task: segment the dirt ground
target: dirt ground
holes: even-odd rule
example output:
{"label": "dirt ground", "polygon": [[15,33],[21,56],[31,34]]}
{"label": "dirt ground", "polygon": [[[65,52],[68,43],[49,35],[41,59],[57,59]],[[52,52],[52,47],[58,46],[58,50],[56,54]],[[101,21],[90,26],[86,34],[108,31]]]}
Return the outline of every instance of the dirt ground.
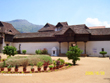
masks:
{"label": "dirt ground", "polygon": [[[80,58],[81,60],[77,62],[78,65],[70,67],[70,68],[63,70],[61,70],[53,72],[49,72],[37,73],[21,74],[1,74],[0,72],[0,83],[110,83],[110,60],[107,56],[107,58],[91,57],[82,57]],[[62,58],[63,59],[67,62],[71,62],[71,60],[68,60],[67,57],[52,57],[52,59]],[[6,58],[6,56],[2,54],[0,54],[4,58]],[[30,67],[28,67],[28,70],[30,70]],[[25,56],[24,54],[23,56]]]}

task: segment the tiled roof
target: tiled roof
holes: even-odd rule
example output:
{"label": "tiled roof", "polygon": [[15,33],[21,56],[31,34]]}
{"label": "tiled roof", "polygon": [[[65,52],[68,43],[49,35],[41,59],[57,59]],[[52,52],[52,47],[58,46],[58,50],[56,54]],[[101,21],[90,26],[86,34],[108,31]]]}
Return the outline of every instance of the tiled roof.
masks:
{"label": "tiled roof", "polygon": [[51,24],[47,23],[44,27],[39,30],[39,32],[52,31],[54,31],[55,30],[55,26]]}
{"label": "tiled roof", "polygon": [[99,29],[87,29],[91,34],[92,35],[110,35],[110,28],[103,28]]}
{"label": "tiled roof", "polygon": [[12,24],[4,22],[1,22],[0,20],[0,26],[1,24],[0,28],[0,32],[2,32],[6,34],[7,34],[16,35],[14,34],[21,33],[15,29],[12,25]]}
{"label": "tiled roof", "polygon": [[95,26],[93,27],[87,27],[90,29],[96,29],[101,28],[105,28],[105,26]]}
{"label": "tiled roof", "polygon": [[14,38],[31,38],[44,37],[54,37],[54,32],[38,32],[34,33],[20,33],[15,35]]}
{"label": "tiled roof", "polygon": [[55,35],[61,35],[64,34],[70,27],[73,31],[74,32],[76,33],[74,34],[91,34],[86,30],[87,28],[85,24],[81,24],[83,25],[78,25],[66,26],[62,28],[62,30],[56,32]]}
{"label": "tiled roof", "polygon": [[64,26],[68,26],[68,23],[66,22],[58,22],[60,23]]}
{"label": "tiled roof", "polygon": [[73,25],[69,27],[77,34],[91,34],[85,29],[89,29],[88,28],[85,24],[80,24],[82,25]]}

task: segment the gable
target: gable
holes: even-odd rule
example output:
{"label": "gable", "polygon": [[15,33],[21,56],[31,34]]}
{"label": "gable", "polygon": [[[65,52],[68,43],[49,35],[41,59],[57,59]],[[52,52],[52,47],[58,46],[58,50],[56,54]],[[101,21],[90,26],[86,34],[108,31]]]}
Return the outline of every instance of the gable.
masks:
{"label": "gable", "polygon": [[43,27],[45,28],[50,27],[48,23]]}
{"label": "gable", "polygon": [[0,26],[3,26],[2,22],[0,20]]}
{"label": "gable", "polygon": [[74,31],[70,28],[68,28],[64,34],[66,36],[74,36],[75,35]]}
{"label": "gable", "polygon": [[59,23],[55,26],[58,27],[62,27],[64,26],[60,23]]}

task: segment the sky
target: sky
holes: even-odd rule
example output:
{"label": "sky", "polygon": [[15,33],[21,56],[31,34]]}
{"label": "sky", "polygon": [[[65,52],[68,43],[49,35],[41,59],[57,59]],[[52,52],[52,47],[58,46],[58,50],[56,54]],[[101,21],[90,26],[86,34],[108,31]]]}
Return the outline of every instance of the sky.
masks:
{"label": "sky", "polygon": [[45,25],[47,22],[51,24],[55,25],[59,22],[68,22],[69,25],[86,24],[88,26],[103,26],[110,27],[110,0],[0,0],[0,21],[9,21],[17,19],[24,19],[34,24],[43,25]]}

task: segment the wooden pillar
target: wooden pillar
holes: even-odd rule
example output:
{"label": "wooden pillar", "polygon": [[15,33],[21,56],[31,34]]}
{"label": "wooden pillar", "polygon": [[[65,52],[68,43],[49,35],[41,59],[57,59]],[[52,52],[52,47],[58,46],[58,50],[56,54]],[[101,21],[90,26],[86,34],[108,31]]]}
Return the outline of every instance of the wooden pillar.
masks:
{"label": "wooden pillar", "polygon": [[69,42],[67,42],[68,44],[67,50],[69,51]]}
{"label": "wooden pillar", "polygon": [[76,46],[77,45],[77,41],[75,41]]}
{"label": "wooden pillar", "polygon": [[59,56],[61,53],[61,42],[59,42]]}
{"label": "wooden pillar", "polygon": [[86,54],[86,41],[84,41],[84,54]]}

